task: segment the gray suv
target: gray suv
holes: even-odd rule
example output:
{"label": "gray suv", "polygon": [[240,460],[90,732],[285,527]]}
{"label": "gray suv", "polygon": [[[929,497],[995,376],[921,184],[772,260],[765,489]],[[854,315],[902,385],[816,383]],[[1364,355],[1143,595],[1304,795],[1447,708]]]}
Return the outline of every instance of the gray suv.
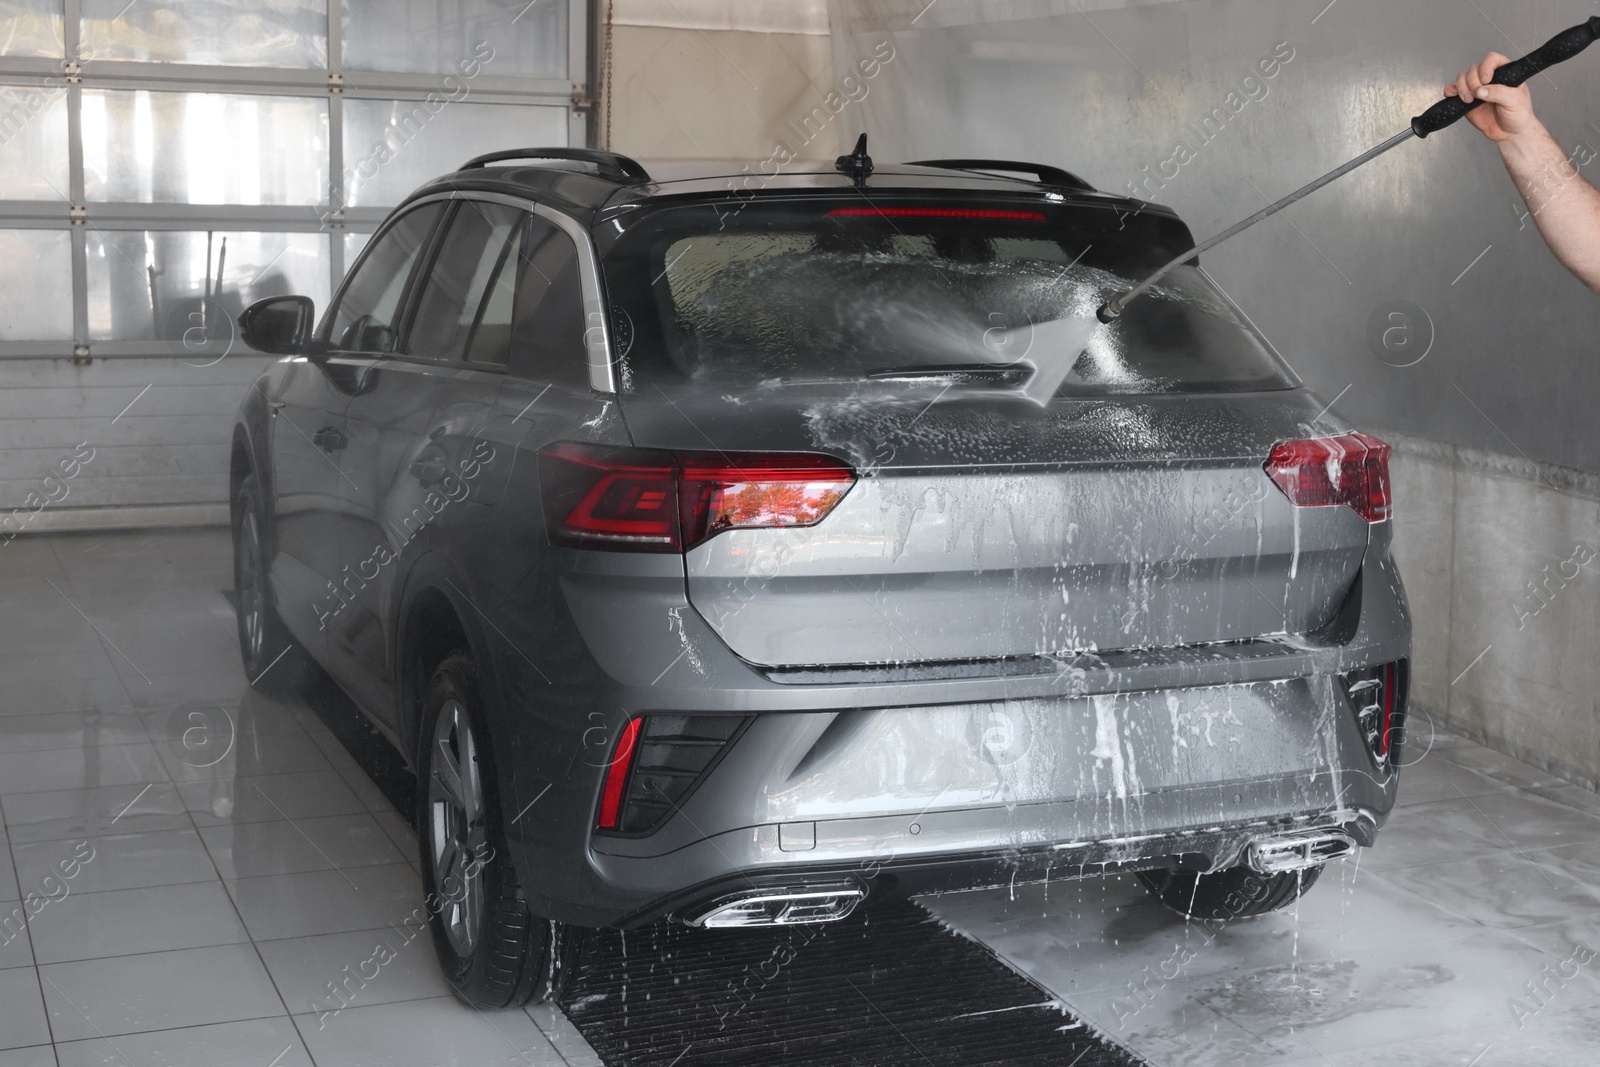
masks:
{"label": "gray suv", "polygon": [[1387,446],[1328,414],[1197,262],[1180,268],[1086,342],[1064,348],[1060,329],[1193,243],[1170,210],[1095,191],[1065,171],[1008,161],[950,160],[874,168],[864,154],[772,175],[724,164],[651,166],[603,151],[531,148],[483,156],[416,191],[376,232],[320,320],[303,296],[258,302],[240,320],[251,345],[283,356],[246,393],[232,438],[231,474],[240,642],[251,684],[281,691],[315,660],[415,767],[422,862],[435,943],[447,977],[469,1003],[502,1007],[559,989],[583,929],[661,921],[725,928],[836,920],[867,898],[1128,870],[1184,915],[1233,919],[1288,904],[1334,859],[1371,844],[1394,803],[1407,691],[1408,612],[1392,556]]}

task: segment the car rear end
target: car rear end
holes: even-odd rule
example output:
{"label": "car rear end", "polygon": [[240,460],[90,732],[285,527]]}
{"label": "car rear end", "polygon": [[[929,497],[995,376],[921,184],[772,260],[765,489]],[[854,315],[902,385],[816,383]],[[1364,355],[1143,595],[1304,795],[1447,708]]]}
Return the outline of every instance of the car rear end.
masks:
{"label": "car rear end", "polygon": [[[868,892],[934,890],[1115,869],[1294,869],[1370,844],[1393,803],[1403,724],[1410,623],[1390,552],[1387,446],[1329,417],[1225,295],[1190,265],[1104,328],[1078,327],[1101,301],[1191,243],[1186,228],[1164,211],[1006,184],[957,190],[921,178],[862,191],[826,182],[744,200],[683,197],[635,207],[600,228],[628,445],[550,444],[538,467],[555,581],[594,670],[599,752],[570,777],[571,810],[583,816],[547,906],[586,921],[646,921],[666,915],[709,925],[753,925],[839,918]],[[1028,388],[1052,372],[1061,384],[1042,396]]]}

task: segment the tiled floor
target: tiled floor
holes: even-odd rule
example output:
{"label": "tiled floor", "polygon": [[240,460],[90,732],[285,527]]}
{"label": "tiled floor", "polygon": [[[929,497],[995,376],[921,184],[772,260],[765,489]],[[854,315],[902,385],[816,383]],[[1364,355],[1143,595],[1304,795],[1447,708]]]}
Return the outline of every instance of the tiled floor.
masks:
{"label": "tiled floor", "polygon": [[1591,1067],[1600,1061],[1600,797],[1470,742],[1439,733],[1430,749],[1402,773],[1402,802],[1374,849],[1330,868],[1293,910],[1232,924],[1215,935],[1156,906],[1132,877],[950,896],[925,902],[941,919],[981,940],[1112,1037],[1160,1065],[1387,1067]]}
{"label": "tiled floor", "polygon": [[[268,701],[245,687],[234,641],[228,540],[221,530],[15,539],[0,554],[0,920],[0,1067],[385,1065],[598,1064],[592,1051],[561,1014],[548,1008],[483,1015],[450,998],[425,937],[408,939],[403,919],[421,904],[411,831],[318,718],[299,704]],[[1129,878],[943,897],[927,903],[940,917],[984,942],[1115,1038],[1161,1065],[1354,1064],[1562,1067],[1600,1063],[1600,957],[1576,963],[1574,947],[1600,951],[1600,798],[1467,742],[1441,734],[1403,777],[1403,803],[1374,851],[1332,869],[1294,911],[1238,923],[1213,936],[1158,909]],[[395,957],[367,981],[355,977],[381,941]]]}
{"label": "tiled floor", "polygon": [[[169,1067],[499,1064],[539,1067],[600,1062],[563,1016],[547,1008],[485,1016],[456,1002],[438,973],[429,940],[403,923],[422,904],[411,830],[333,736],[303,705],[270,701],[249,691],[240,670],[231,608],[221,591],[232,585],[226,533],[213,531],[16,539],[0,552],[0,909],[0,1067]],[[360,979],[380,942],[394,954],[373,979]]]}

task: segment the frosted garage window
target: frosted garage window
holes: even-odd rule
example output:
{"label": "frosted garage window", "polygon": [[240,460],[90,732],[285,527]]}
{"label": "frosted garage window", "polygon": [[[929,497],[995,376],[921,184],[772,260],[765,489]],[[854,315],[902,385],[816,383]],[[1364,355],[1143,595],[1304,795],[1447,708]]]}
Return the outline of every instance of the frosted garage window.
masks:
{"label": "frosted garage window", "polygon": [[257,299],[294,293],[312,297],[319,309],[328,304],[329,238],[321,234],[128,231],[90,231],[87,236],[89,334],[93,340],[163,340],[198,350],[208,343],[225,343],[233,333],[238,314]]}
{"label": "frosted garage window", "polygon": [[68,201],[68,123],[65,88],[42,86],[0,86],[0,199]]}
{"label": "frosted garage window", "polygon": [[393,206],[426,180],[455,169],[472,156],[495,150],[530,145],[565,145],[568,137],[566,108],[453,102],[437,95],[433,100],[393,101],[346,99],[344,103],[344,161],[347,204],[358,206]]}
{"label": "frosted garage window", "polygon": [[504,76],[567,78],[568,3],[561,0],[344,0],[344,67],[348,69],[460,75],[469,68],[462,65],[480,61],[483,72]]}
{"label": "frosted garage window", "polygon": [[84,89],[82,96],[86,196],[92,201],[254,205],[317,204],[327,199],[328,111],[326,100],[310,98]]}
{"label": "frosted garage window", "polygon": [[0,55],[26,57],[64,57],[63,24],[63,0],[0,0]]}
{"label": "frosted garage window", "polygon": [[302,68],[326,68],[326,0],[211,0],[181,3],[117,0],[81,0],[81,40],[86,54],[101,59]]}
{"label": "frosted garage window", "polygon": [[72,301],[70,233],[64,230],[0,230],[0,292],[6,295],[0,302],[0,341],[67,340],[72,338]]}

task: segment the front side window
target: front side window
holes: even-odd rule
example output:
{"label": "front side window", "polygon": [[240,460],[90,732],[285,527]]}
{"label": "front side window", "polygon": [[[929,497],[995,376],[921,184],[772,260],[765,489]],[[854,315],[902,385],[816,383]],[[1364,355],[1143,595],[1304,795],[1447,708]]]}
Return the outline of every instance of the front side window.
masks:
{"label": "front side window", "polygon": [[357,352],[390,353],[397,349],[402,297],[414,267],[446,205],[431,202],[409,212],[378,236],[358,265],[333,310],[323,336],[339,350]]}

